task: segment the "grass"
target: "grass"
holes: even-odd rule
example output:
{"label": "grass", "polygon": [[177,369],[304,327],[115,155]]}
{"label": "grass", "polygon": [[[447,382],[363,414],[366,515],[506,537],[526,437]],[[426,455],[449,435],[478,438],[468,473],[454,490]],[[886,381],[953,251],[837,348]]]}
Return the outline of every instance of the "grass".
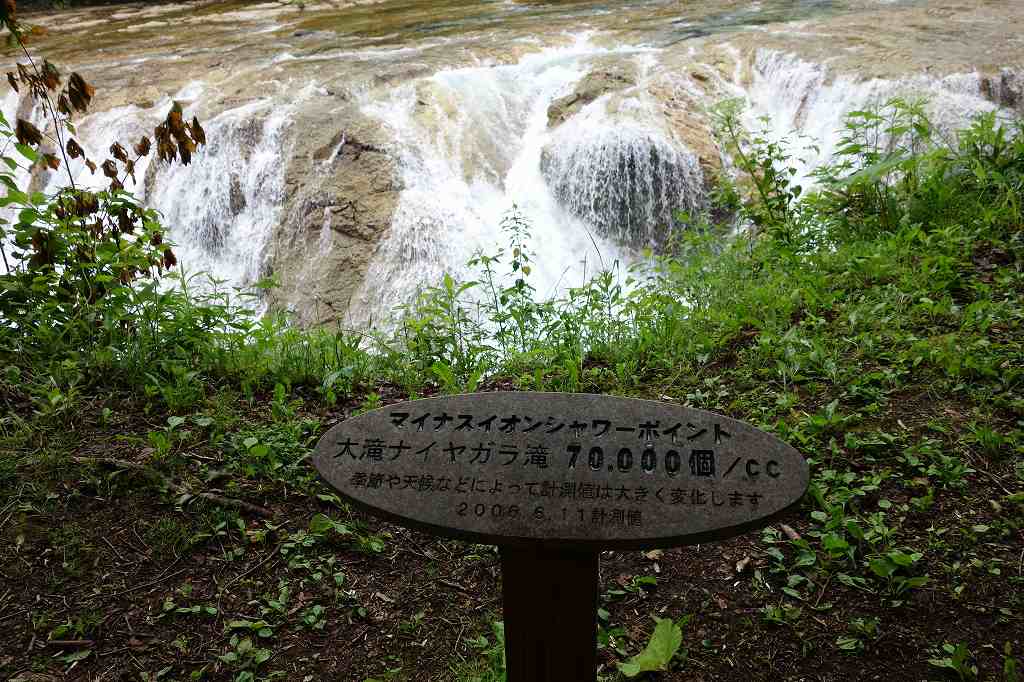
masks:
{"label": "grass", "polygon": [[582,391],[652,398],[719,411],[775,433],[809,457],[813,483],[800,508],[778,525],[721,543],[659,552],[606,553],[602,558],[599,651],[601,680],[623,680],[617,666],[644,650],[659,617],[684,623],[679,651],[653,679],[734,678],[1015,679],[1024,643],[1024,398],[1024,284],[1021,204],[1024,134],[988,116],[948,143],[935,140],[915,105],[897,102],[888,109],[851,116],[842,153],[807,194],[788,185],[786,172],[763,173],[764,164],[785,168],[781,147],[729,124],[736,111],[722,107],[722,143],[743,148],[747,172],[738,187],[719,196],[755,228],[734,238],[694,218],[687,238],[623,276],[601,275],[557,300],[535,303],[530,283],[529,226],[514,215],[505,223],[510,250],[479,259],[476,282],[441,281],[408,307],[391,336],[297,329],[278,316],[255,317],[221,297],[134,287],[120,303],[101,299],[90,312],[105,323],[68,340],[44,327],[0,325],[0,574],[0,674],[38,672],[95,680],[112,667],[135,679],[500,680],[500,577],[494,548],[442,540],[382,523],[346,507],[305,462],[318,436],[339,419],[396,400],[445,392],[512,389]]}

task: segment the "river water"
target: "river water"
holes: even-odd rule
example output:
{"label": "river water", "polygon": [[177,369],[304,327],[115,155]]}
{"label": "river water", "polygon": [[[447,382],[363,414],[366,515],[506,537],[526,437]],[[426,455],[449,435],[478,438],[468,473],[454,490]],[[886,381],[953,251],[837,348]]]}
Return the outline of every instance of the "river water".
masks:
{"label": "river water", "polygon": [[[133,140],[158,123],[174,100],[204,121],[210,143],[186,169],[139,163],[135,190],[164,215],[184,268],[211,273],[229,286],[246,286],[273,272],[283,284],[268,303],[291,309],[302,323],[337,321],[362,327],[387,319],[393,308],[446,273],[471,277],[466,261],[509,244],[499,225],[513,209],[529,223],[534,264],[531,280],[540,296],[553,295],[601,270],[634,261],[645,247],[659,248],[673,228],[676,211],[700,211],[717,172],[729,172],[730,164],[710,138],[706,109],[724,98],[742,98],[751,127],[765,115],[771,135],[790,139],[803,175],[832,156],[845,113],[897,95],[927,96],[934,119],[953,128],[978,111],[1019,108],[1022,39],[1011,27],[1024,17],[1018,3],[855,0],[666,1],[407,0],[349,1],[298,4],[223,2],[129,5],[27,18],[49,31],[32,49],[86,76],[99,90],[93,113],[78,122],[80,143],[98,159],[114,140]],[[38,173],[31,181],[51,192],[68,178]],[[100,181],[75,161],[72,173],[80,185],[101,186]],[[28,112],[12,92],[2,101],[5,117]]]}

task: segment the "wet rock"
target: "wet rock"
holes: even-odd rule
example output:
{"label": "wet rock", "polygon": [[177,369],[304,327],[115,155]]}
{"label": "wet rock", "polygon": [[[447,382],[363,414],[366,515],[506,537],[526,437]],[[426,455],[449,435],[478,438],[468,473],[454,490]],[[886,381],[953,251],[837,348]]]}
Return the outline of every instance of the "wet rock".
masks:
{"label": "wet rock", "polygon": [[607,93],[618,91],[636,84],[635,75],[621,68],[617,69],[613,67],[593,71],[583,78],[572,93],[556,100],[548,107],[548,121],[549,127],[556,127],[567,120],[581,109]]}
{"label": "wet rock", "polygon": [[278,274],[281,286],[270,294],[272,305],[294,311],[299,322],[305,324],[326,324],[341,320],[346,316],[350,300],[361,284],[378,243],[390,227],[401,186],[386,135],[379,125],[364,118],[353,108],[340,115],[323,113],[312,118],[304,116],[300,124],[312,134],[298,137],[286,179],[289,199],[285,219],[274,235],[271,249],[274,271]]}
{"label": "wet rock", "polygon": [[241,184],[241,181],[237,173],[232,173],[230,178],[229,195],[229,207],[232,214],[236,216],[240,214],[246,209],[247,202],[244,191]]}
{"label": "wet rock", "polygon": [[696,157],[678,145],[670,138],[652,130],[623,125],[598,131],[581,139],[575,137],[559,141],[542,151],[541,169],[556,198],[566,210],[597,228],[602,234],[634,247],[660,247],[677,227],[676,211],[696,211],[704,201],[703,177]]}
{"label": "wet rock", "polygon": [[1005,68],[1000,70],[999,74],[994,76],[986,76],[982,78],[981,83],[982,94],[993,103],[999,106],[1024,113],[1024,77],[1014,69]]}
{"label": "wet rock", "polygon": [[[617,241],[635,247],[661,248],[680,224],[678,213],[696,214],[704,210],[711,180],[717,176],[722,160],[696,96],[708,78],[686,91],[675,82],[651,81],[637,84],[635,80],[603,69],[584,78],[573,94],[559,100],[549,110],[549,120],[559,123],[541,154],[541,171],[562,207]],[[611,94],[598,108],[583,108],[605,94]]]}

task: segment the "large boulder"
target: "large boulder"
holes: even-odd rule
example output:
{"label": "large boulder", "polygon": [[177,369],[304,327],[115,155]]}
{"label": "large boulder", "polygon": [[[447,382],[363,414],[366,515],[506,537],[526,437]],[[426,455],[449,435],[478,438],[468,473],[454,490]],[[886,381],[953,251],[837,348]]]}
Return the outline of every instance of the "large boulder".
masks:
{"label": "large boulder", "polygon": [[275,234],[271,248],[273,267],[281,286],[271,293],[271,305],[292,310],[301,324],[324,324],[344,320],[351,299],[361,285],[379,241],[389,228],[401,188],[399,177],[383,130],[353,109],[340,116],[334,114],[318,119],[301,121],[303,133],[298,135],[286,179],[286,191],[289,197],[285,218]]}
{"label": "large boulder", "polygon": [[681,223],[680,214],[698,214],[706,207],[710,182],[721,167],[720,155],[704,118],[700,117],[696,98],[675,86],[654,79],[640,84],[627,72],[601,68],[586,76],[571,94],[556,101],[548,110],[551,138],[541,153],[541,171],[556,198],[566,211],[595,227],[601,234],[633,247],[661,248]]}
{"label": "large boulder", "polygon": [[677,211],[697,211],[704,202],[704,181],[696,156],[684,149],[664,131],[624,121],[590,129],[585,136],[556,135],[555,141],[544,149],[541,159],[541,170],[559,203],[573,215],[596,227],[601,234],[633,247],[661,247],[678,224]]}
{"label": "large boulder", "polygon": [[590,72],[579,82],[572,92],[553,101],[548,110],[548,127],[555,127],[563,123],[577,113],[585,106],[593,102],[603,95],[621,90],[636,85],[636,78],[634,73],[620,65],[609,65]]}

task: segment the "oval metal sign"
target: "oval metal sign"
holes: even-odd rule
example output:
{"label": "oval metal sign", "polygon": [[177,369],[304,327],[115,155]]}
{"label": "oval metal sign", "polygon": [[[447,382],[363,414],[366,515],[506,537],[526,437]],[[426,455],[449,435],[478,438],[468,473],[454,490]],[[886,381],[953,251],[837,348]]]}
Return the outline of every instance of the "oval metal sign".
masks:
{"label": "oval metal sign", "polygon": [[500,392],[439,397],[399,403],[353,417],[329,430],[319,441],[313,459],[317,469],[345,498],[379,516],[436,534],[490,544],[549,544],[564,548],[619,549],[673,546],[726,538],[763,525],[799,500],[808,486],[808,465],[797,451],[774,436],[745,423],[712,413],[653,401],[600,395],[558,393]]}

